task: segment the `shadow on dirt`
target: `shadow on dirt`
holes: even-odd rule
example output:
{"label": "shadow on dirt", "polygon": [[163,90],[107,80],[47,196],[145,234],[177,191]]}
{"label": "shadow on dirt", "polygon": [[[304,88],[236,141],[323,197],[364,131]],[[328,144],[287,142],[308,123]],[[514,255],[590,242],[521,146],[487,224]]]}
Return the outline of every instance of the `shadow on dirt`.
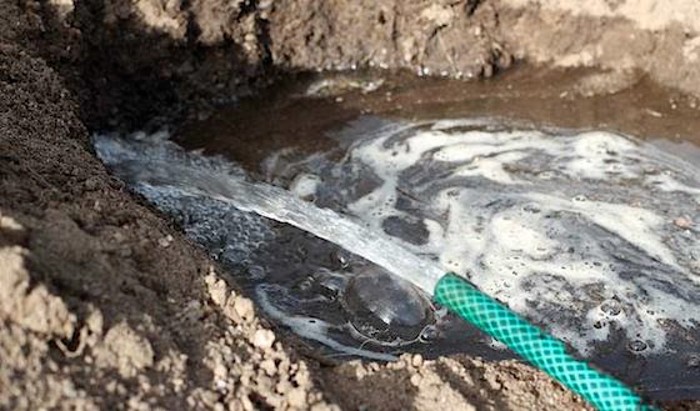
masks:
{"label": "shadow on dirt", "polygon": [[26,44],[61,74],[70,90],[79,98],[84,123],[93,130],[118,128],[130,130],[151,126],[157,127],[164,116],[181,121],[183,115],[198,117],[206,116],[213,104],[232,102],[238,96],[246,94],[272,81],[267,23],[255,2],[197,1],[171,2],[111,0],[77,0],[73,6],[42,1],[39,6],[27,0],[24,7],[40,7],[41,22],[26,37]]}

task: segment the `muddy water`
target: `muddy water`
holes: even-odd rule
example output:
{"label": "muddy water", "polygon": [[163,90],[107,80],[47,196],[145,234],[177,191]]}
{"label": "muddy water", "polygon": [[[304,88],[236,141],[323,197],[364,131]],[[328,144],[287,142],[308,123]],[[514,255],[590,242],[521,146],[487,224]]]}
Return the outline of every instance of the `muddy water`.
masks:
{"label": "muddy water", "polygon": [[[656,398],[698,398],[700,389],[691,382],[699,380],[697,313],[700,293],[697,283],[698,232],[691,220],[698,220],[698,150],[693,147],[700,126],[692,100],[673,95],[631,75],[621,79],[585,72],[563,73],[518,71],[490,84],[416,80],[410,77],[340,76],[327,81],[296,79],[270,93],[221,111],[207,121],[182,129],[176,139],[189,149],[203,149],[207,157],[186,154],[155,135],[124,141],[130,164],[158,159],[248,176],[289,189],[303,199],[351,215],[367,227],[388,234],[423,257],[466,276],[493,295],[570,343],[578,352]],[[435,355],[461,351],[500,359],[509,355],[487,338],[429,304],[423,295],[367,261],[298,229],[278,224],[214,201],[179,194],[133,178],[136,189],[179,221],[186,231],[226,265],[248,289],[269,317],[309,341],[310,349],[329,358],[359,356],[386,360],[405,349]],[[581,133],[580,129],[617,131],[654,140],[653,145],[611,133]],[[620,83],[629,87],[619,92],[584,98],[590,92],[616,88]],[[211,159],[211,154],[222,154],[241,168],[221,159]]]}
{"label": "muddy water", "polygon": [[[700,101],[661,87],[647,79],[632,73],[621,79],[608,79],[605,73],[581,69],[561,71],[551,71],[522,68],[482,82],[463,82],[452,80],[419,79],[409,74],[386,76],[367,74],[360,76],[359,90],[351,88],[353,81],[341,76],[340,85],[325,91],[330,94],[341,93],[324,99],[294,98],[305,94],[313,77],[291,80],[254,99],[247,100],[236,106],[222,109],[207,121],[191,125],[178,132],[178,139],[186,148],[203,148],[206,152],[226,155],[251,169],[259,170],[263,160],[271,153],[289,147],[308,153],[333,147],[335,142],[328,138],[327,132],[361,115],[377,114],[383,117],[414,120],[443,118],[498,117],[537,125],[576,129],[599,129],[615,131],[646,139],[664,139],[679,143],[678,151],[683,152],[683,141],[700,145]],[[381,87],[374,92],[364,92],[360,87],[378,80],[383,81]]]}

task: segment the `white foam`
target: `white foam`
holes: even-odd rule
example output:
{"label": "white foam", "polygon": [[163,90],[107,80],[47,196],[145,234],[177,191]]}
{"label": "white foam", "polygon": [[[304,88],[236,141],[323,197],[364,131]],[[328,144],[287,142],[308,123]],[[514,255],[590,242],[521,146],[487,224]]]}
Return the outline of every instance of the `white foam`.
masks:
{"label": "white foam", "polygon": [[[348,161],[362,164],[353,170],[369,170],[382,181],[375,189],[358,199],[348,199],[347,209],[371,227],[381,229],[388,218],[419,217],[430,234],[423,246],[409,245],[416,253],[435,255],[444,268],[467,276],[481,289],[507,303],[512,308],[549,326],[551,331],[585,353],[595,341],[607,339],[612,328],[621,329],[630,340],[641,340],[650,347],[645,352],[663,350],[667,332],[659,319],[670,319],[687,328],[695,327],[700,306],[697,265],[675,240],[681,234],[670,225],[673,214],[697,216],[698,210],[691,199],[698,199],[700,183],[698,166],[689,165],[647,143],[608,132],[553,135],[539,131],[519,130],[496,131],[459,129],[484,124],[477,121],[442,121],[427,129],[424,124],[416,125],[411,133],[408,127],[357,143],[349,152]],[[626,314],[600,320],[600,302],[615,297],[625,306]],[[684,240],[688,250],[697,250],[700,243],[696,232],[689,233]],[[418,211],[398,204],[402,196],[420,205]],[[332,189],[347,192],[342,179]]]}
{"label": "white foam", "polygon": [[661,216],[647,209],[621,204],[617,204],[595,201],[582,200],[583,197],[575,197],[571,199],[564,199],[549,195],[533,194],[527,197],[553,211],[567,211],[581,215],[597,225],[615,234],[643,250],[652,257],[659,260],[672,267],[678,268],[672,251],[663,243],[662,238],[659,234],[665,221]]}
{"label": "white foam", "polygon": [[304,199],[311,197],[315,194],[319,184],[321,180],[318,176],[312,174],[302,173],[297,176],[292,182],[290,186],[290,191],[299,197]]}

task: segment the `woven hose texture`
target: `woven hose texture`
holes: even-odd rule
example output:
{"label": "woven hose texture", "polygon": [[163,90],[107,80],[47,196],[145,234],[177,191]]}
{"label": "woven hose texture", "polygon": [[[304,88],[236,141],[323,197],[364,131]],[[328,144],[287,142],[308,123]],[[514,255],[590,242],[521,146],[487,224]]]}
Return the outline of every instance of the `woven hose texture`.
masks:
{"label": "woven hose texture", "polygon": [[508,346],[513,351],[532,364],[545,372],[579,395],[596,408],[603,411],[652,410],[656,408],[644,404],[641,398],[623,383],[569,354],[564,343],[546,334],[503,305],[481,292],[465,280],[453,274],[447,274],[437,284],[434,295],[435,301],[446,307],[494,338]]}

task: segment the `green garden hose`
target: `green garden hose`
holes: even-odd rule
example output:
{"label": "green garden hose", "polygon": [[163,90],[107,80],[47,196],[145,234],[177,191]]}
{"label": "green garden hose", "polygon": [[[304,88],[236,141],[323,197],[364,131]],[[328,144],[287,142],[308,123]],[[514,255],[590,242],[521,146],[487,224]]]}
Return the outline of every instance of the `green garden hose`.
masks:
{"label": "green garden hose", "polygon": [[435,287],[434,296],[435,301],[455,313],[487,334],[506,345],[510,349],[539,369],[545,372],[601,411],[656,410],[653,406],[645,405],[641,398],[623,383],[569,354],[564,343],[545,333],[503,305],[480,291],[464,279],[452,273],[448,273],[440,279]]}

